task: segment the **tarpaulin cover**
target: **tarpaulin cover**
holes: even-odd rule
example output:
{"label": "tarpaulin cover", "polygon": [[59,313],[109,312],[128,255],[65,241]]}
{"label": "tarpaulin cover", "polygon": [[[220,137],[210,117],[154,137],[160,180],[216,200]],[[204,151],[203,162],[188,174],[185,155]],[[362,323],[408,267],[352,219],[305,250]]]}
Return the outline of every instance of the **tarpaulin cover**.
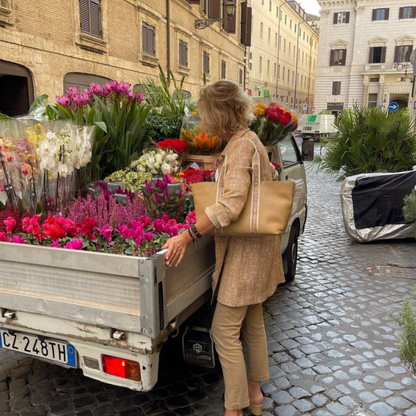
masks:
{"label": "tarpaulin cover", "polygon": [[416,170],[396,173],[388,173],[362,174],[346,178],[342,186],[341,195],[344,222],[347,234],[354,240],[360,242],[366,242],[390,238],[407,238],[412,237],[412,224],[406,224],[403,215],[403,198],[410,193],[416,184]]}

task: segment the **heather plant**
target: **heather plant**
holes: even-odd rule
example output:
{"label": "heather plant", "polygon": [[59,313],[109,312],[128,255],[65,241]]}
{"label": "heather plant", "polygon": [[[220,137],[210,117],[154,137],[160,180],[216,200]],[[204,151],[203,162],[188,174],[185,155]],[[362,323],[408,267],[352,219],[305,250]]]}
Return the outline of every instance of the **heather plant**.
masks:
{"label": "heather plant", "polygon": [[108,194],[103,194],[96,199],[90,195],[86,198],[79,197],[67,205],[66,209],[63,211],[65,217],[70,219],[76,223],[81,222],[87,217],[94,219],[97,228],[101,228],[105,226],[111,226],[117,229],[122,225],[127,225],[136,220],[142,216],[146,215],[146,211],[141,200],[134,198],[133,200],[127,199],[126,205],[117,202],[113,196]]}
{"label": "heather plant", "polygon": [[[391,314],[390,315],[399,325],[404,330],[400,336],[399,349],[401,361],[416,375],[416,313],[409,299],[407,297],[403,302],[401,311],[397,315]],[[414,288],[415,299],[416,297],[416,285]]]}
{"label": "heather plant", "polygon": [[314,161],[318,164],[318,168],[329,174],[340,175],[338,179],[342,180],[349,176],[364,173],[399,172],[411,170],[416,161],[416,134],[414,130],[414,124],[407,110],[401,110],[394,113],[384,111],[378,107],[370,108],[361,108],[356,106],[352,109],[345,110],[339,120],[335,123],[339,133],[336,137],[324,141],[321,151],[321,155],[315,157]]}

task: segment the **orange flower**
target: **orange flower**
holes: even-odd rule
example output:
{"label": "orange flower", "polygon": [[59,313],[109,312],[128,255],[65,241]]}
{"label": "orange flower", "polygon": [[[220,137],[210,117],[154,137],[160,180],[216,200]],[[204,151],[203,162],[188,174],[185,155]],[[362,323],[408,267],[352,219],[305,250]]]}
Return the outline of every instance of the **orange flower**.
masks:
{"label": "orange flower", "polygon": [[30,178],[32,174],[32,169],[30,165],[25,163],[22,163],[21,166],[21,171],[24,176]]}

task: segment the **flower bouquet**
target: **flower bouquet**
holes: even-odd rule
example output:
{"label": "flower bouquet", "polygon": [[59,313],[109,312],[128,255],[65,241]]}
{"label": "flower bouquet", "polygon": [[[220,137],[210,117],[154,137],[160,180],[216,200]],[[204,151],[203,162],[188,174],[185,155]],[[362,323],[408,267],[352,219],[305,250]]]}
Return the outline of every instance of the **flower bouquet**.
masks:
{"label": "flower bouquet", "polygon": [[158,179],[151,181],[146,181],[142,186],[144,204],[148,215],[152,218],[159,218],[164,214],[178,221],[180,221],[183,216],[184,210],[184,196],[182,190],[182,185],[180,181],[176,180],[169,175],[165,175],[162,180]]}
{"label": "flower bouquet", "polygon": [[275,145],[290,133],[296,129],[298,121],[296,114],[285,107],[273,102],[267,107],[262,103],[257,104],[253,111],[255,116],[255,119],[250,127],[258,136],[264,145],[267,146]]}
{"label": "flower bouquet", "polygon": [[211,155],[219,152],[223,150],[226,144],[225,140],[222,139],[217,136],[210,134],[205,128],[201,121],[200,117],[197,112],[190,113],[189,111],[186,111],[181,130],[180,139],[188,143],[188,150],[190,154],[197,155]]}

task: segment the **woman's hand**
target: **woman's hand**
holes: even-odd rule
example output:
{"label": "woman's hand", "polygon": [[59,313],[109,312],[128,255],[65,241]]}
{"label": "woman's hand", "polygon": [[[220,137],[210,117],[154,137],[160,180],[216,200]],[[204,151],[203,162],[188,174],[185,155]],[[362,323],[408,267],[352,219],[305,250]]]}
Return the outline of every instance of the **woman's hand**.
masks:
{"label": "woman's hand", "polygon": [[168,250],[165,256],[166,265],[169,267],[176,261],[176,268],[181,262],[185,253],[187,247],[192,241],[192,240],[187,230],[185,231],[178,235],[169,239],[164,245],[161,249],[166,249]]}

